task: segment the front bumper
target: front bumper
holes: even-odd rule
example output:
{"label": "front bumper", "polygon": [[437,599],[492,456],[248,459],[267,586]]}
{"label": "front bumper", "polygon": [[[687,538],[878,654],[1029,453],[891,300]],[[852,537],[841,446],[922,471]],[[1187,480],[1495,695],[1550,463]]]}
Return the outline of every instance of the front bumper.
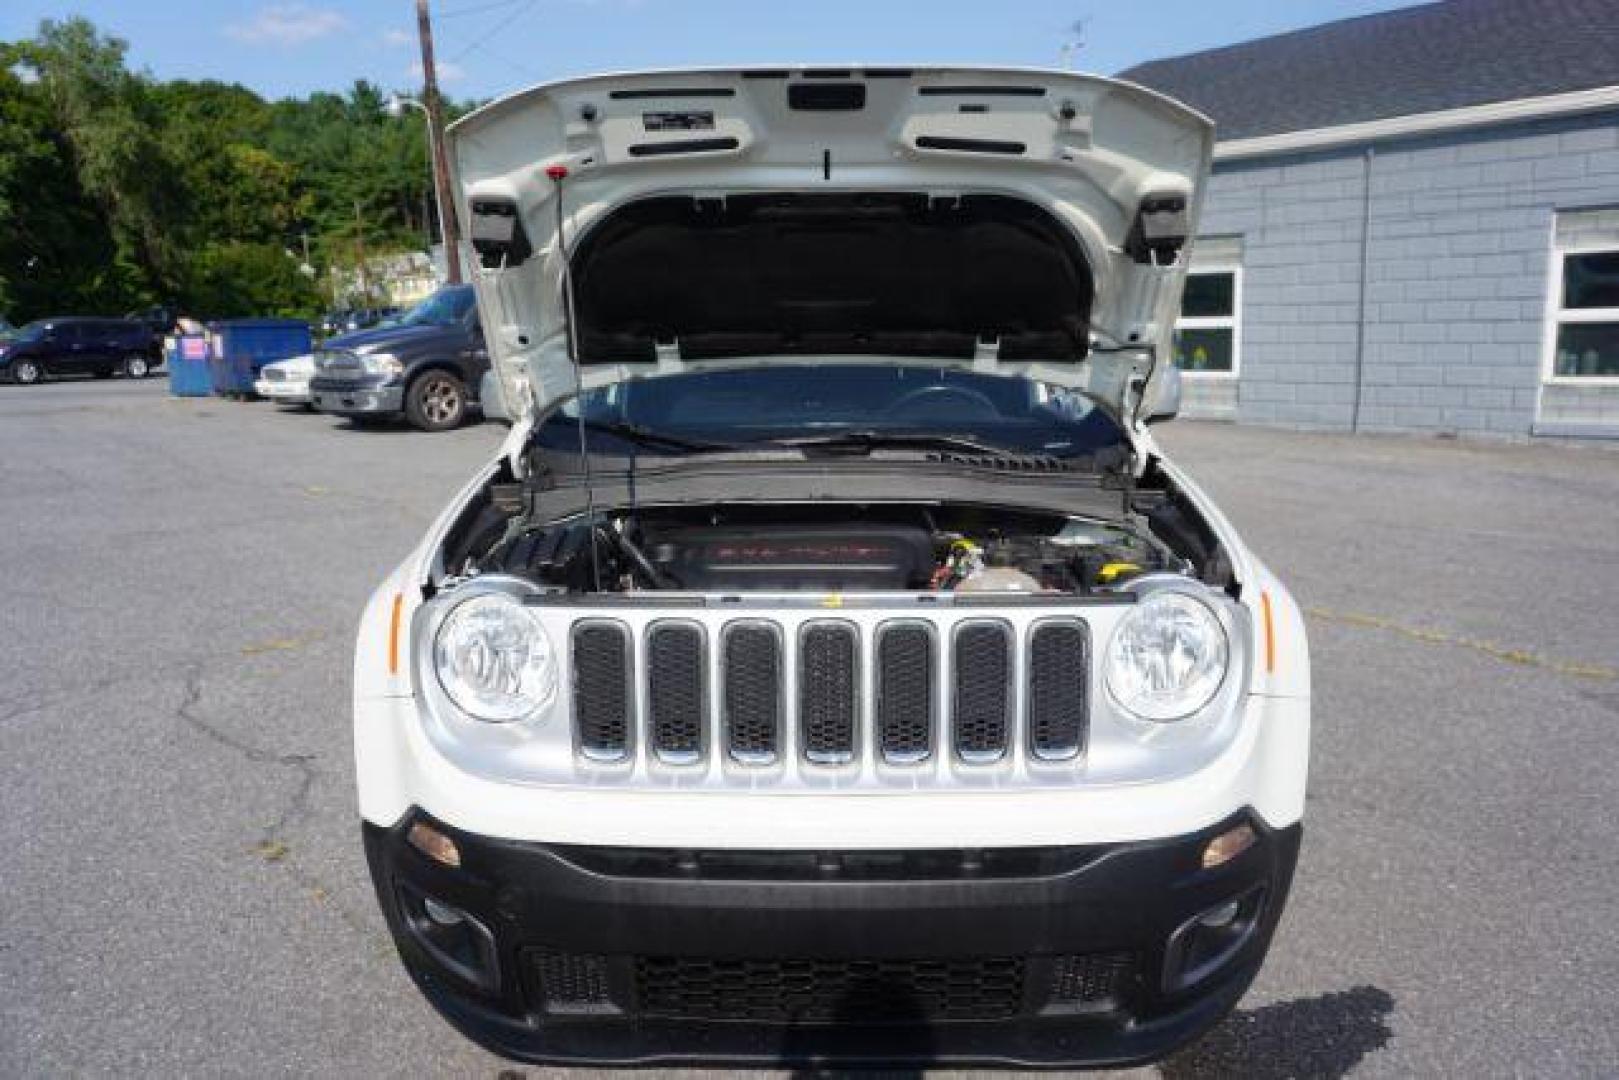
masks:
{"label": "front bumper", "polygon": [[308,381],[268,381],[260,378],[254,385],[255,393],[260,397],[281,404],[308,404],[312,400]]}
{"label": "front bumper", "polygon": [[368,415],[400,412],[403,408],[403,387],[381,381],[351,382],[316,378],[309,383],[309,401],[318,411],[342,415]]}
{"label": "front bumper", "polygon": [[[365,845],[377,893],[402,957],[423,992],[455,1027],[496,1053],[535,1063],[896,1065],[921,1062],[1046,1067],[1121,1065],[1159,1059],[1206,1030],[1232,1009],[1258,971],[1286,898],[1297,855],[1301,826],[1272,829],[1250,811],[1176,838],[1080,846],[876,852],[752,851],[605,847],[492,839],[450,828],[413,809],[390,828],[365,824]],[[1211,837],[1246,822],[1259,839],[1229,863],[1203,870],[1200,856]],[[431,823],[458,845],[459,868],[435,863],[405,839],[416,822]],[[1198,919],[1237,905],[1224,951],[1195,948]]]}

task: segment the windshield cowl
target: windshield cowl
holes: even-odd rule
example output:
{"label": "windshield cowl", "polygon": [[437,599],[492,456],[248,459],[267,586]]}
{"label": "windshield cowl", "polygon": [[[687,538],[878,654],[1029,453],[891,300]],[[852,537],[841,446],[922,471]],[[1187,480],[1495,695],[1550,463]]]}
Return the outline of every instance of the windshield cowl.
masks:
{"label": "windshield cowl", "polygon": [[1128,453],[1129,439],[1121,425],[1082,392],[1040,382],[945,368],[840,365],[819,367],[784,362],[773,366],[693,373],[637,380],[586,390],[547,414],[532,432],[532,445],[552,456],[578,455],[582,449],[594,458],[681,458],[722,455],[795,460],[874,459],[928,461],[947,455],[959,460],[990,461],[1015,459],[1056,463],[1113,460]]}

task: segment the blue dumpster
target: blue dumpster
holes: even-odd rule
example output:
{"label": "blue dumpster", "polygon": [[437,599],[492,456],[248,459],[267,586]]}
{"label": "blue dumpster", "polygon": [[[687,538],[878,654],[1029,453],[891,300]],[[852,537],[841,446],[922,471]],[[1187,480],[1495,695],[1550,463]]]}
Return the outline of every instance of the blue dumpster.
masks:
{"label": "blue dumpster", "polygon": [[211,324],[212,346],[209,364],[213,392],[222,396],[251,396],[260,368],[269,363],[306,354],[312,352],[312,339],[309,324],[297,319],[261,319],[226,320]]}
{"label": "blue dumpster", "polygon": [[209,366],[209,338],[203,334],[185,334],[168,339],[165,348],[165,358],[169,373],[171,395],[184,397],[207,397],[214,391]]}

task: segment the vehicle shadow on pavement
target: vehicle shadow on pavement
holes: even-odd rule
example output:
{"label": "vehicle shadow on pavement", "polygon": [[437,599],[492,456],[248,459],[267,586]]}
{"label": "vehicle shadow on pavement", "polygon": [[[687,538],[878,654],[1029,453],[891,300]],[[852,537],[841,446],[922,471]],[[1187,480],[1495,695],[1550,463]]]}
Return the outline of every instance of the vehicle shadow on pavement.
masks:
{"label": "vehicle shadow on pavement", "polygon": [[1331,1078],[1344,1076],[1366,1056],[1387,1044],[1393,1034],[1386,1021],[1394,1008],[1394,998],[1380,987],[1358,986],[1349,989],[1235,1012],[1197,1043],[1157,1066],[1165,1080],[1202,1080],[1206,1078],[1240,1076],[1248,1080],[1274,1080],[1303,1076]]}

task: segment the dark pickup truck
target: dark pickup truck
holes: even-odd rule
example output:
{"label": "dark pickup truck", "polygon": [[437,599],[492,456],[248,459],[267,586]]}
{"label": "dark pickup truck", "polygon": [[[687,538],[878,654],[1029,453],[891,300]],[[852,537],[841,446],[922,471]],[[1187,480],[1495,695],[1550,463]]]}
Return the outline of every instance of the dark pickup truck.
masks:
{"label": "dark pickup truck", "polygon": [[448,430],[460,426],[469,408],[478,404],[479,383],[489,364],[473,288],[465,284],[443,287],[392,325],[329,338],[315,354],[316,368],[310,386],[311,403],[317,410],[362,420],[403,414],[413,426],[426,431]]}

